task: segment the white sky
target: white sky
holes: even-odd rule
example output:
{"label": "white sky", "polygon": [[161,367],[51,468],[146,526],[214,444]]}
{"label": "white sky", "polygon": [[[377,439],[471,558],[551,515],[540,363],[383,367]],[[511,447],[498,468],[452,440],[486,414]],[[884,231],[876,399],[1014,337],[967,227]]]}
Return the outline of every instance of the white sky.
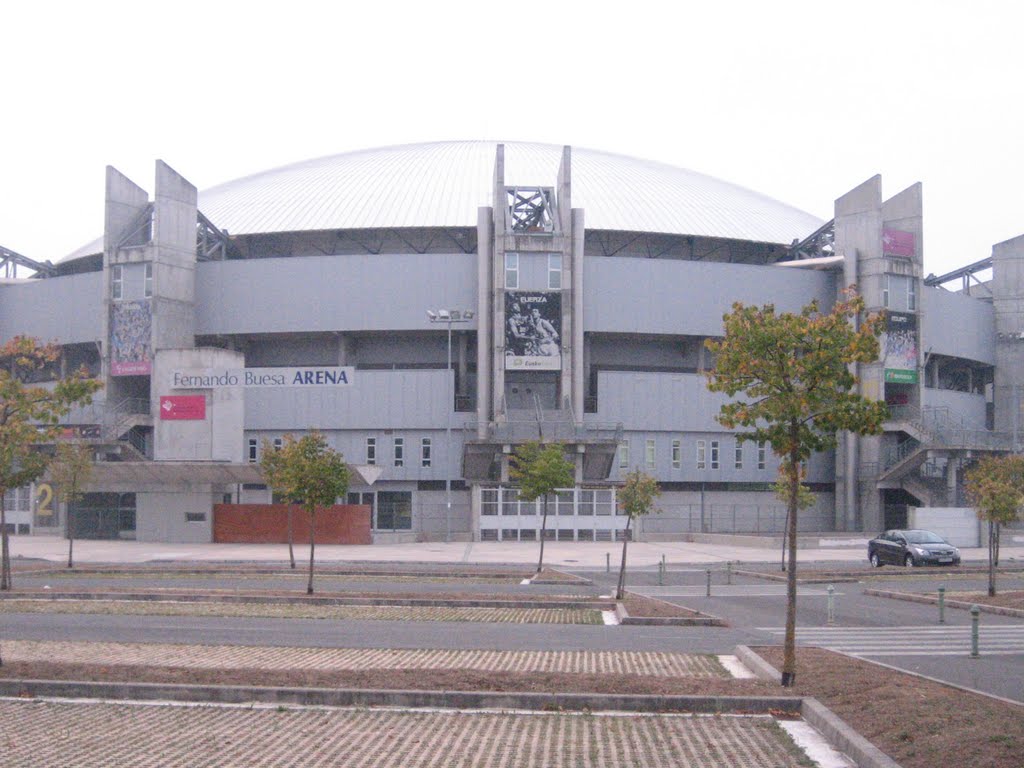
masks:
{"label": "white sky", "polygon": [[533,140],[606,150],[686,167],[751,188],[828,220],[834,198],[879,172],[886,198],[919,180],[925,185],[925,271],[940,273],[988,256],[993,243],[1024,233],[1021,184],[1024,179],[1024,46],[1020,42],[1024,5],[1010,0],[929,0],[645,2],[469,1],[333,3],[292,2],[98,2],[7,3],[2,14],[4,67],[0,73],[0,244],[38,260],[56,260],[102,233],[103,170],[109,163],[151,191],[154,159],[161,158],[201,188],[298,160],[375,146],[446,139]]}

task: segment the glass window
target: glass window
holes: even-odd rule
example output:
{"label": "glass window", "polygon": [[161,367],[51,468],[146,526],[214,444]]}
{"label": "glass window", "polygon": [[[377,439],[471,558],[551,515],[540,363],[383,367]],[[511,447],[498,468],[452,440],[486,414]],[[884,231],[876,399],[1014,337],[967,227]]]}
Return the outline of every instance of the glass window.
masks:
{"label": "glass window", "polygon": [[719,469],[719,450],[720,446],[719,441],[711,441],[711,457],[710,455],[711,465],[710,467],[713,471]]}
{"label": "glass window", "polygon": [[396,437],[394,440],[394,467],[400,467],[404,466],[404,438]]}
{"label": "glass window", "polygon": [[890,275],[886,273],[883,277],[883,307],[888,308],[890,307]]}
{"label": "glass window", "polygon": [[273,446],[274,450],[281,450],[283,446],[283,442],[282,438],[278,437],[273,439]]}
{"label": "glass window", "polygon": [[696,459],[697,469],[700,470],[706,469],[706,440],[697,440],[696,447]]}
{"label": "glass window", "polygon": [[551,290],[560,290],[562,287],[562,258],[561,254],[548,254],[548,288]]}
{"label": "glass window", "polygon": [[681,441],[677,439],[672,441],[671,449],[672,469],[681,469]]}
{"label": "glass window", "polygon": [[146,262],[144,269],[144,296],[147,298],[152,297],[153,293],[153,266],[152,262]]}
{"label": "glass window", "polygon": [[409,530],[413,527],[411,523],[412,509],[412,492],[392,491],[378,491],[377,496],[376,515],[376,523],[375,528],[379,530]]}
{"label": "glass window", "polygon": [[111,296],[112,300],[121,300],[123,297],[123,267],[120,265],[114,265],[111,269],[112,282],[111,287]]}
{"label": "glass window", "polygon": [[366,437],[366,464],[370,465],[374,465],[377,463],[376,448],[376,439],[373,437]]}
{"label": "glass window", "polygon": [[248,439],[248,447],[247,454],[249,463],[256,463],[258,460],[258,441],[255,437]]}
{"label": "glass window", "polygon": [[656,454],[656,445],[654,439],[647,439],[645,442],[645,464],[647,468],[653,470],[655,466]]}
{"label": "glass window", "polygon": [[628,443],[620,443],[619,448],[619,469],[628,469],[630,460],[630,451]]}
{"label": "glass window", "polygon": [[762,470],[766,469],[766,461],[767,451],[765,442],[758,442],[758,469]]}
{"label": "glass window", "polygon": [[907,277],[907,303],[908,311],[916,311],[916,280],[912,277]]}
{"label": "glass window", "polygon": [[743,468],[743,445],[741,440],[737,440],[735,445],[734,454],[734,467],[738,470]]}
{"label": "glass window", "polygon": [[519,285],[519,261],[517,253],[505,253],[505,289],[518,289]]}
{"label": "glass window", "polygon": [[498,489],[494,488],[486,488],[481,490],[481,515],[494,516],[498,514]]}
{"label": "glass window", "polygon": [[431,454],[432,450],[431,443],[431,438],[427,437],[423,437],[421,444],[421,467],[431,467]]}

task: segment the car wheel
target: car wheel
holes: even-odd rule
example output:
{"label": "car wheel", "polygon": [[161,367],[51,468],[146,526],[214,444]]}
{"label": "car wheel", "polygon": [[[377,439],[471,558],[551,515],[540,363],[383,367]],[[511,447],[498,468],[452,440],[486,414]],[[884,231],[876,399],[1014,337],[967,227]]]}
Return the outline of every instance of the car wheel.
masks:
{"label": "car wheel", "polygon": [[912,555],[908,554],[905,559],[905,567],[915,567],[917,564]]}
{"label": "car wheel", "polygon": [[882,564],[879,557],[877,552],[873,552],[870,556],[869,560],[872,567],[877,568],[881,567]]}

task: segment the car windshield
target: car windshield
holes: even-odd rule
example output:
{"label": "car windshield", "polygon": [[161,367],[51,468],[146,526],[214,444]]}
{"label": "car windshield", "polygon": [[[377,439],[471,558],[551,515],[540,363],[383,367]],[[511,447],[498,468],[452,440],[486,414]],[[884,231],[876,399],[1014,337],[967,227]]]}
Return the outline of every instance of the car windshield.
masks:
{"label": "car windshield", "polygon": [[915,531],[908,531],[904,534],[908,542],[921,544],[928,543],[944,543],[944,539],[936,534],[929,531],[923,531],[917,530]]}

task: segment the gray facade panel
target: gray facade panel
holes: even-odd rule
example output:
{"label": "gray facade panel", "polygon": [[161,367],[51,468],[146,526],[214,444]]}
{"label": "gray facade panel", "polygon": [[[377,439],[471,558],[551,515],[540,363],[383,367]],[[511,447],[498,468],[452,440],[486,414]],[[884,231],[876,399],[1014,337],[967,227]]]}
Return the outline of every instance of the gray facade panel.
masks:
{"label": "gray facade panel", "polygon": [[444,428],[451,413],[453,425],[458,423],[453,412],[453,374],[442,370],[357,371],[350,386],[303,388],[292,387],[247,389],[245,396],[245,424],[247,430],[270,430],[303,431],[311,427],[322,430],[381,429],[431,429]]}
{"label": "gray facade panel", "polygon": [[476,306],[476,255],[462,254],[388,254],[331,256],[207,262],[197,264],[197,334],[220,334],[380,330],[425,330],[430,328],[425,310],[440,308],[472,308]]}
{"label": "gray facade panel", "polygon": [[922,404],[927,407],[947,408],[954,419],[962,420],[963,424],[970,429],[986,429],[986,404],[985,395],[958,391],[925,388],[922,393]]}
{"label": "gray facade panel", "polygon": [[724,394],[708,392],[705,376],[699,374],[601,371],[598,376],[598,411],[593,421],[622,423],[632,430],[710,432],[718,431],[722,428],[714,418],[728,399]]}
{"label": "gray facade panel", "polygon": [[996,363],[995,342],[996,338],[994,310],[992,304],[972,297],[953,293],[940,289],[926,289],[922,296],[922,324],[921,337],[926,348],[932,353],[972,360],[991,365]]}
{"label": "gray facade panel", "polygon": [[99,341],[102,337],[102,301],[103,273],[95,272],[4,285],[0,285],[0,343],[18,335],[27,335],[46,341],[55,340],[62,344]]}
{"label": "gray facade panel", "polygon": [[773,302],[779,311],[797,311],[815,298],[825,307],[831,306],[835,293],[834,279],[828,273],[801,269],[723,263],[619,257],[587,258],[585,264],[584,327],[589,332],[704,335],[713,336],[722,334],[722,316],[730,310],[734,301],[758,305]]}

